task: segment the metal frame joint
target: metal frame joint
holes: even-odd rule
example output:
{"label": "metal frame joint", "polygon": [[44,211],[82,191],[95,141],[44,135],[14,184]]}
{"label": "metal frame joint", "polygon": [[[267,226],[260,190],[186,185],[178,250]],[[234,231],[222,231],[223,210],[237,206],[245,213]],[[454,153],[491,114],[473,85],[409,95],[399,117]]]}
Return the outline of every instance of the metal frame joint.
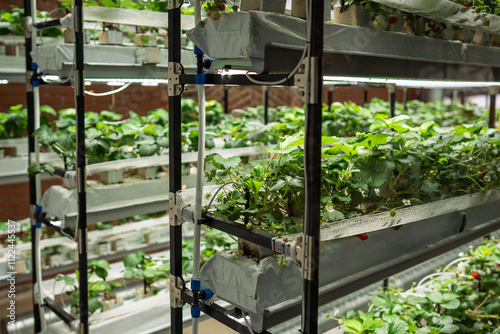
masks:
{"label": "metal frame joint", "polygon": [[174,192],[170,192],[169,195],[169,216],[170,226],[180,226],[182,225],[182,221],[178,215],[176,199],[176,193]]}
{"label": "metal frame joint", "polygon": [[297,239],[295,251],[296,261],[297,268],[302,271],[304,280],[305,279],[313,282],[313,277],[312,277],[314,262],[312,251],[312,246],[314,242],[314,238],[313,236],[301,234]]}
{"label": "metal frame joint", "polygon": [[500,94],[500,86],[490,86],[489,90],[489,94],[491,95],[495,95]]}
{"label": "metal frame joint", "polygon": [[170,304],[172,308],[181,308],[184,304],[183,300],[182,299],[182,292],[184,288],[184,282],[182,278],[182,277],[170,275],[169,284],[170,282]]}
{"label": "metal frame joint", "polygon": [[169,96],[177,96],[181,94],[182,92],[182,86],[180,83],[180,75],[182,71],[182,67],[180,63],[173,62],[169,62],[168,65],[168,92]]}
{"label": "metal frame joint", "polygon": [[168,10],[170,10],[179,9],[182,5],[185,2],[182,0],[169,0],[168,3]]}
{"label": "metal frame joint", "polygon": [[396,91],[396,85],[394,83],[390,83],[386,85],[386,87],[389,93],[395,93]]}
{"label": "metal frame joint", "polygon": [[321,102],[321,98],[322,94],[319,90],[320,87],[316,84],[319,74],[317,70],[319,66],[321,59],[320,57],[310,57],[310,64],[307,58],[303,60],[294,76],[294,85],[298,88],[299,94],[304,102],[308,104],[315,104]]}

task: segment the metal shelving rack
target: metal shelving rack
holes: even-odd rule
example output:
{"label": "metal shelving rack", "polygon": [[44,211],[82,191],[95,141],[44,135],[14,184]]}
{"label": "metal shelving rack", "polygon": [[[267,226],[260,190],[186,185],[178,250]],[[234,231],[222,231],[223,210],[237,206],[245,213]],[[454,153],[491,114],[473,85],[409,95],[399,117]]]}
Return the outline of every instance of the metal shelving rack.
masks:
{"label": "metal shelving rack", "polygon": [[[33,287],[34,321],[34,332],[38,333],[44,330],[44,322],[43,307],[46,307],[52,311],[70,327],[75,319],[51,299],[47,297],[39,300],[42,276],[38,269],[39,260],[39,248],[36,241],[42,225],[60,232],[72,240],[78,243],[78,269],[81,274],[87,272],[87,233],[88,217],[91,222],[95,222],[95,217],[87,215],[85,132],[84,119],[85,107],[84,92],[85,86],[83,0],[75,0],[72,10],[75,39],[74,79],[55,82],[45,82],[38,72],[38,68],[31,55],[34,48],[34,41],[36,29],[61,25],[60,19],[42,23],[35,23],[34,18],[36,0],[24,0],[26,59],[25,65],[28,115],[28,127],[29,165],[37,162],[38,150],[38,143],[33,134],[38,125],[35,114],[39,103],[38,88],[42,84],[59,85],[73,85],[75,92],[76,122],[76,153],[77,157],[76,166],[76,183],[78,203],[76,222],[76,231],[53,225],[44,215],[39,205],[41,188],[38,175],[29,178],[30,203],[31,211],[30,219],[32,227],[31,231],[32,253],[32,269],[31,276]],[[88,297],[88,280],[87,275],[79,275],[79,286],[80,310],[79,315],[78,334],[89,334]],[[63,178],[67,170],[56,168],[55,174]],[[166,201],[160,201],[152,212],[162,206],[166,209],[167,205]],[[109,73],[105,72],[102,78],[109,78]],[[157,249],[163,247],[163,244],[150,249]],[[116,210],[107,214],[117,214]]]}
{"label": "metal shelving rack", "polygon": [[[382,77],[393,77],[405,79],[422,78],[419,69],[425,66],[430,74],[426,79],[477,81],[483,79],[473,75],[474,70],[492,69],[492,81],[500,81],[500,64],[496,62],[482,66],[464,61],[447,61],[430,59],[390,58],[385,56],[350,52],[348,59],[342,51],[323,51],[323,2],[311,1],[311,39],[307,41],[310,48],[311,63],[302,74],[309,92],[305,99],[306,104],[305,161],[305,215],[302,242],[297,241],[297,250],[304,254],[296,258],[302,260],[302,297],[268,308],[264,314],[264,325],[261,333],[269,333],[267,329],[297,316],[302,315],[301,333],[313,334],[318,333],[318,307],[453,249],[459,246],[499,229],[500,225],[499,217],[481,223],[468,230],[461,229],[454,235],[426,248],[408,252],[395,259],[379,264],[375,263],[369,268],[356,275],[320,288],[318,275],[319,263],[320,225],[319,191],[321,183],[321,147],[323,75]],[[217,304],[200,302],[204,297],[200,291],[187,288],[182,276],[181,222],[175,207],[176,192],[181,189],[180,158],[181,139],[180,134],[180,97],[184,84],[243,85],[255,85],[244,75],[229,75],[205,74],[189,75],[182,72],[180,54],[176,51],[180,44],[180,0],[169,0],[169,44],[173,51],[169,55],[169,97],[171,158],[170,169],[170,210],[171,266],[170,289],[172,332],[178,334],[182,333],[182,308],[185,303],[198,308],[216,320],[241,333],[253,333],[244,323],[229,315],[229,311]],[[264,70],[268,74],[252,75],[256,80],[273,81],[286,78],[286,75],[274,73],[289,73],[298,62],[303,49],[270,43],[265,46]],[[241,224],[209,214],[197,222],[252,242],[275,251],[283,250],[287,245],[279,242],[275,236],[261,231],[249,231]],[[389,86],[391,117],[395,111],[395,86]],[[493,127],[496,101],[492,98],[489,123]],[[294,85],[298,82],[288,78],[281,84],[287,86]],[[457,73],[458,77],[451,77],[449,73]],[[436,222],[445,216],[434,217]],[[446,218],[457,219],[457,214]],[[497,91],[491,91],[492,97]]]}
{"label": "metal shelving rack", "polygon": [[[78,217],[76,233],[66,232],[67,236],[78,242],[78,270],[83,273],[87,271],[87,233],[85,155],[85,139],[84,116],[85,107],[84,94],[84,48],[82,0],[75,0],[73,10],[75,34],[75,77],[73,83],[75,90],[77,153],[76,173],[78,200]],[[40,199],[40,192],[41,188],[36,176],[31,176],[30,181],[30,191],[32,247],[32,276],[34,296],[34,328],[36,333],[42,332],[43,314],[43,306],[47,307],[68,324],[74,319],[50,299],[39,300],[41,285],[41,275],[37,275],[39,259],[39,249],[36,241],[43,222],[51,228],[58,230],[59,228],[50,224],[44,217],[38,204]],[[28,120],[29,164],[35,163],[38,150],[36,139],[33,134],[36,127],[35,104],[39,104],[38,95],[38,85],[45,83],[38,76],[37,67],[31,56],[33,49],[33,42],[32,35],[36,27],[33,15],[36,11],[31,0],[24,0],[26,52],[26,77]],[[79,333],[85,334],[89,333],[88,312],[88,294],[87,275],[80,275],[79,283],[80,291],[80,316]],[[54,25],[60,25],[59,20],[54,20]],[[63,175],[65,171],[58,173]]]}

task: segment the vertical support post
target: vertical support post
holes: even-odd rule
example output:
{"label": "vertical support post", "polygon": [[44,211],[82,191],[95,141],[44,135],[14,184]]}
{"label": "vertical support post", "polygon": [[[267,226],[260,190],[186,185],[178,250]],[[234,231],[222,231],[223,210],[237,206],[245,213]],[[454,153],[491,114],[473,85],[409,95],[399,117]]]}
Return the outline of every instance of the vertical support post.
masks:
{"label": "vertical support post", "polygon": [[268,110],[269,100],[269,86],[263,86],[263,98],[264,116],[264,123],[266,126],[269,122]]}
{"label": "vertical support post", "polygon": [[[32,5],[30,0],[24,0],[24,32],[26,52],[25,60],[26,78],[26,101],[28,112],[28,141],[29,165],[35,163],[34,159],[36,151],[36,142],[33,133],[35,130],[35,108],[33,80],[35,73],[33,66],[33,60],[31,56],[33,49],[33,41],[30,29],[32,22]],[[42,331],[41,320],[41,306],[35,295],[35,292],[39,283],[37,277],[37,269],[36,244],[36,231],[35,210],[37,199],[37,183],[36,176],[30,176],[29,181],[30,220],[31,226],[31,242],[32,250],[31,254],[32,266],[31,271],[32,279],[34,328],[34,332],[38,333]]]}
{"label": "vertical support post", "polygon": [[500,86],[493,86],[491,87],[490,88],[490,107],[489,120],[488,125],[489,123],[489,128],[493,128],[495,127],[496,115],[496,97],[500,90]]}
{"label": "vertical support post", "polygon": [[366,86],[364,89],[364,104],[367,104],[368,102],[368,89]]}
{"label": "vertical support post", "polygon": [[[183,1],[169,0],[168,7],[168,19],[169,71],[168,75],[169,79],[169,140],[170,144],[169,165],[169,191],[170,223],[170,250],[171,302],[170,308],[171,318],[171,333],[176,334],[183,334],[183,323],[182,304],[172,299],[172,289],[178,288],[178,283],[182,278],[182,230],[177,217],[175,207],[175,196],[177,191],[181,190],[182,186],[181,165],[181,149],[182,145],[181,140],[181,98],[179,86],[173,85],[179,83],[176,77],[181,60],[181,17],[180,7]],[[172,281],[175,286],[172,288]]]}
{"label": "vertical support post", "polygon": [[395,84],[389,84],[388,83],[387,88],[389,94],[390,112],[390,118],[395,117],[395,112],[396,94],[396,88]]}
{"label": "vertical support post", "polygon": [[329,113],[331,111],[331,107],[333,102],[333,95],[335,86],[331,85],[329,86],[328,87],[328,109]]}
{"label": "vertical support post", "polygon": [[226,114],[229,113],[229,109],[228,94],[229,87],[228,86],[224,86],[224,111]]}
{"label": "vertical support post", "polygon": [[452,92],[451,98],[451,102],[458,101],[459,93],[458,89],[453,89]]}
{"label": "vertical support post", "polygon": [[319,264],[320,252],[319,248],[320,234],[320,200],[321,178],[321,150],[322,128],[323,78],[322,60],[323,56],[323,40],[324,28],[323,23],[324,5],[323,1],[308,0],[307,3],[310,15],[307,20],[308,30],[307,34],[310,48],[306,66],[308,94],[306,94],[307,101],[306,106],[305,149],[304,153],[305,165],[305,204],[303,249],[304,247],[303,270],[302,303],[302,334],[314,334],[318,333],[319,279]]}
{"label": "vertical support post", "polygon": [[408,93],[408,89],[409,88],[405,87],[403,89],[403,105],[404,111],[407,111]]}
{"label": "vertical support post", "polygon": [[84,74],[84,48],[83,25],[83,0],[75,0],[73,10],[75,37],[75,75],[74,82],[76,106],[76,131],[77,157],[76,166],[78,209],[77,232],[78,238],[79,264],[80,312],[80,323],[79,334],[89,334],[88,305],[88,292],[87,265],[87,218],[86,195],[85,127]]}
{"label": "vertical support post", "polygon": [[466,102],[466,90],[464,89],[463,88],[460,92],[460,101],[463,106]]}

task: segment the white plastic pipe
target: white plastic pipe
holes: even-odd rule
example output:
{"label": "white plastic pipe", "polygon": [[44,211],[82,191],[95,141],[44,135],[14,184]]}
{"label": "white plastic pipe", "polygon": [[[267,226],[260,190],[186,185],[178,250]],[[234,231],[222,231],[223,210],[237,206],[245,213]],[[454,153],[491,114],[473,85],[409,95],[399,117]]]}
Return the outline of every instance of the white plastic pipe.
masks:
{"label": "white plastic pipe", "polygon": [[[199,124],[198,147],[197,175],[196,182],[195,213],[194,240],[193,253],[193,279],[199,279],[200,254],[201,232],[201,227],[197,223],[201,217],[201,213],[203,194],[203,181],[204,169],[205,147],[205,124],[206,120],[205,113],[205,89],[204,85],[198,85],[198,94]],[[195,0],[195,24],[198,25],[201,20],[201,0]],[[192,325],[192,334],[199,334],[199,318],[193,318]]]}

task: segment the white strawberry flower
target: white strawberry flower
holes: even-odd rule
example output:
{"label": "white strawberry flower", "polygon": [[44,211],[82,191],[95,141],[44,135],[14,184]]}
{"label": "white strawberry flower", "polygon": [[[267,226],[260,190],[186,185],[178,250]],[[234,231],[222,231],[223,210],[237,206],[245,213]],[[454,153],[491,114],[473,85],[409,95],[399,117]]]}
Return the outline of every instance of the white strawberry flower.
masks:
{"label": "white strawberry flower", "polygon": [[329,213],[333,213],[335,211],[335,207],[334,209],[333,205],[329,204],[325,206],[325,210]]}
{"label": "white strawberry flower", "polygon": [[484,180],[487,182],[490,182],[491,181],[491,177],[489,175],[485,175],[487,176],[484,176]]}
{"label": "white strawberry flower", "polygon": [[411,205],[411,201],[407,199],[403,199],[402,201],[405,206],[410,206]]}

